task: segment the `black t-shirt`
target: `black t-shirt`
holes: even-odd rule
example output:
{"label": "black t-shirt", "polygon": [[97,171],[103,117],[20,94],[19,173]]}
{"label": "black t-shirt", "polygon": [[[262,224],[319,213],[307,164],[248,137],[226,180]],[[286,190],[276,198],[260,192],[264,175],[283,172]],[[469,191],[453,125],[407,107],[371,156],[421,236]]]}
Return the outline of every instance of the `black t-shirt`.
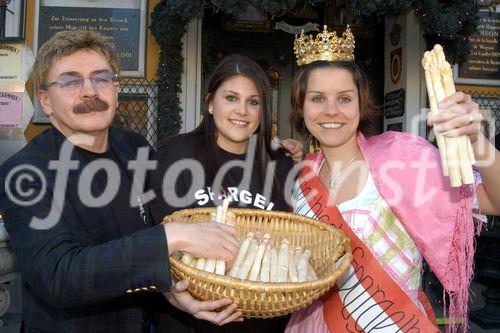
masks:
{"label": "black t-shirt", "polygon": [[[264,174],[253,155],[231,153],[219,148],[218,153],[222,164],[218,174],[213,181],[208,180],[207,172],[199,155],[198,148],[202,139],[193,134],[185,134],[170,138],[161,146],[156,155],[158,166],[151,179],[151,183],[159,200],[163,201],[163,205],[152,205],[152,212],[156,220],[161,220],[164,216],[185,208],[210,207],[220,205],[226,196],[230,201],[230,207],[250,208],[272,210],[288,211],[294,177],[288,176],[293,166],[291,158],[287,157],[281,148],[273,152]],[[218,182],[218,177],[223,180]]]}
{"label": "black t-shirt", "polygon": [[[92,162],[100,160],[107,160],[112,162],[119,167],[119,186],[118,190],[108,205],[111,209],[115,218],[108,222],[115,223],[121,235],[126,236],[144,228],[148,223],[143,205],[139,200],[132,187],[131,175],[127,171],[125,167],[110,147],[109,150],[103,153],[96,153],[83,149],[79,147],[75,147],[82,158],[82,169]],[[90,185],[90,192],[94,198],[100,197],[104,192],[107,186],[114,186],[110,183],[115,181],[118,175],[112,175],[108,176],[107,172],[100,168],[89,181]],[[130,201],[131,194],[136,202],[132,206]]]}
{"label": "black t-shirt", "polygon": [[[275,150],[267,167],[269,171],[262,173],[258,163],[246,154],[234,154],[219,148],[218,152],[222,165],[218,172],[228,171],[219,176],[223,179],[220,192],[215,184],[207,179],[207,173],[201,162],[199,149],[202,138],[193,134],[183,134],[168,139],[158,150],[156,156],[158,166],[151,179],[151,183],[158,197],[150,205],[155,220],[159,221],[165,216],[183,208],[211,207],[221,204],[225,196],[230,199],[230,207],[236,207],[288,211],[294,177],[288,176],[293,167],[292,159],[287,157],[282,149]],[[158,333],[171,332],[187,333],[202,332],[247,333],[253,332],[270,333],[283,332],[289,316],[270,319],[246,319],[241,323],[233,323],[220,327],[195,318],[168,305],[166,309],[159,317]],[[272,190],[272,183],[276,183],[276,190]]]}

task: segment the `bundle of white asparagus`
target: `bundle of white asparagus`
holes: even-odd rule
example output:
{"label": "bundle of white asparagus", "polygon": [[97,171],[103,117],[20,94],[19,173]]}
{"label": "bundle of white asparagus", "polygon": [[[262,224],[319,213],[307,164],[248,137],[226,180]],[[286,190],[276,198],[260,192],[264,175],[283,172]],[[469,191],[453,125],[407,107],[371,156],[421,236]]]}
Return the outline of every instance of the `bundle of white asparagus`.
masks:
{"label": "bundle of white asparagus", "polygon": [[[220,260],[200,258],[195,258],[188,253],[183,253],[181,259],[182,262],[198,269],[217,274],[224,275],[226,271],[226,265],[224,261]],[[212,219],[220,223],[225,223],[230,225],[234,225],[236,217],[232,212],[228,212],[229,200],[224,200],[222,206],[218,206],[215,215],[212,216]]]}
{"label": "bundle of white asparagus", "polygon": [[[450,177],[451,187],[458,187],[464,184],[472,184],[474,181],[472,166],[475,162],[474,156],[470,140],[467,136],[461,136],[457,138],[444,137],[442,133],[436,133],[436,138],[441,158],[443,175]],[[426,84],[430,105],[431,113],[432,117],[436,115],[440,112],[437,106],[438,102],[451,95],[456,91],[454,85],[451,66],[445,59],[442,45],[436,44],[431,51],[426,51],[422,59],[422,65],[425,71]]]}
{"label": "bundle of white asparagus", "polygon": [[[199,258],[195,258],[188,253],[184,253],[181,259],[183,263],[201,270],[221,275],[227,275],[244,280],[267,282],[300,282],[313,281],[317,280],[316,274],[309,262],[311,252],[307,249],[303,251],[301,247],[291,248],[287,239],[283,239],[279,249],[273,248],[270,242],[270,235],[266,233],[262,237],[259,231],[254,232],[249,232],[241,244],[234,263],[231,269],[227,273],[225,262],[221,260]],[[223,206],[217,207],[217,213],[214,217],[216,221],[223,223],[234,224],[235,220],[235,215],[227,211],[228,202],[224,201]]]}

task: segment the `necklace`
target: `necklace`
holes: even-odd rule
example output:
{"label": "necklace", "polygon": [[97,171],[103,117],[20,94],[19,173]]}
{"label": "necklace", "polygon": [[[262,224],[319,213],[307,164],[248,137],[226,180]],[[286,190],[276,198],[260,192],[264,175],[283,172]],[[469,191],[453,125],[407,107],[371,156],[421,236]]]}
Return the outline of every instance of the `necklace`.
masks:
{"label": "necklace", "polygon": [[[344,167],[334,176],[330,178],[329,187],[330,189],[335,190],[337,187],[337,180],[338,178],[347,168],[355,159],[359,154],[360,152],[359,150]],[[329,173],[331,176],[331,171],[328,164],[325,159],[325,163]]]}

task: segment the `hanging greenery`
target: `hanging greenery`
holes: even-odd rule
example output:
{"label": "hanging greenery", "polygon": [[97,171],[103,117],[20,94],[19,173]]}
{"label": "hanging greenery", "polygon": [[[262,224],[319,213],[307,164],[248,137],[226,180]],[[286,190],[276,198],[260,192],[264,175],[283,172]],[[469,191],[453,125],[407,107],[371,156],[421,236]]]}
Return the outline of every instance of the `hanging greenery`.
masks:
{"label": "hanging greenery", "polygon": [[479,20],[476,15],[478,10],[474,1],[468,0],[449,1],[427,0],[392,0],[380,1],[374,0],[370,1],[358,0],[353,0],[348,3],[348,7],[353,15],[367,17],[389,15],[398,15],[409,9],[413,9],[423,28],[425,38],[428,50],[430,49],[437,43],[441,44],[445,50],[447,59],[452,63],[460,63],[466,60],[469,54],[469,42],[468,38],[472,33],[476,32]]}
{"label": "hanging greenery", "polygon": [[150,28],[152,33],[160,47],[159,63],[157,73],[159,79],[158,84],[158,105],[157,116],[158,134],[160,139],[168,135],[178,133],[181,127],[181,111],[179,98],[183,63],[181,38],[186,33],[186,26],[189,20],[203,10],[203,1],[191,0],[187,1],[164,1],[157,5],[151,15],[152,22]]}
{"label": "hanging greenery", "polygon": [[360,0],[354,0],[350,1],[345,2],[346,7],[350,9],[352,14],[355,16],[362,16],[369,17],[374,16],[393,15],[397,15],[406,9],[410,7],[414,0],[392,0],[380,1],[374,0],[370,1]]}
{"label": "hanging greenery", "polygon": [[[273,15],[279,15],[293,9],[300,2],[296,0],[251,0],[247,1],[235,0],[163,0],[155,8],[151,15],[152,22],[150,28],[161,49],[157,73],[159,78],[158,89],[158,124],[159,138],[178,133],[181,127],[181,112],[179,98],[181,91],[181,76],[184,60],[182,56],[182,37],[186,31],[186,24],[193,18],[202,13],[204,9],[211,8],[216,12],[222,12],[228,14],[236,13],[241,11],[250,4]],[[468,36],[476,31],[478,23],[476,15],[477,9],[471,0],[459,0],[455,1],[441,0],[353,0],[346,3],[354,15],[368,17],[390,15],[397,15],[413,7],[424,29],[424,37],[429,48],[436,43],[442,44],[446,52],[447,58],[452,62],[463,62],[469,53]],[[306,4],[315,2],[310,0]]]}
{"label": "hanging greenery", "polygon": [[433,0],[419,0],[414,2],[414,6],[416,14],[419,18],[424,31],[424,36],[427,45],[427,49],[431,49],[435,43],[441,44],[445,51],[447,59],[451,63],[461,63],[468,59],[470,49],[469,36],[477,31],[479,20],[477,15],[478,8],[474,5],[472,1],[450,1],[443,3]]}
{"label": "hanging greenery", "polygon": [[293,9],[297,1],[293,0],[280,1],[276,0],[253,0],[249,2],[237,0],[214,0],[210,1],[194,0],[164,0],[157,5],[151,15],[151,24],[150,28],[155,39],[160,47],[159,65],[157,71],[158,79],[158,115],[157,119],[159,138],[178,133],[181,127],[181,111],[179,97],[181,90],[181,77],[184,60],[182,56],[182,37],[185,33],[187,23],[193,18],[202,13],[205,8],[210,7],[215,11],[220,11],[226,13],[232,13],[242,11],[250,2],[258,9],[263,10],[272,14]]}

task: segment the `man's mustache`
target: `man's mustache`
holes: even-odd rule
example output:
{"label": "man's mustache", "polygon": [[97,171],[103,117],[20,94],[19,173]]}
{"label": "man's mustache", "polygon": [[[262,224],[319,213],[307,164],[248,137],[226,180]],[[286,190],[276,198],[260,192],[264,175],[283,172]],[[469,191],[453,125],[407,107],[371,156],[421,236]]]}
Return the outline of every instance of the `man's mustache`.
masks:
{"label": "man's mustache", "polygon": [[91,100],[87,100],[76,105],[73,110],[76,113],[88,113],[94,111],[104,111],[108,109],[109,108],[109,104],[102,100],[98,98],[96,98]]}

